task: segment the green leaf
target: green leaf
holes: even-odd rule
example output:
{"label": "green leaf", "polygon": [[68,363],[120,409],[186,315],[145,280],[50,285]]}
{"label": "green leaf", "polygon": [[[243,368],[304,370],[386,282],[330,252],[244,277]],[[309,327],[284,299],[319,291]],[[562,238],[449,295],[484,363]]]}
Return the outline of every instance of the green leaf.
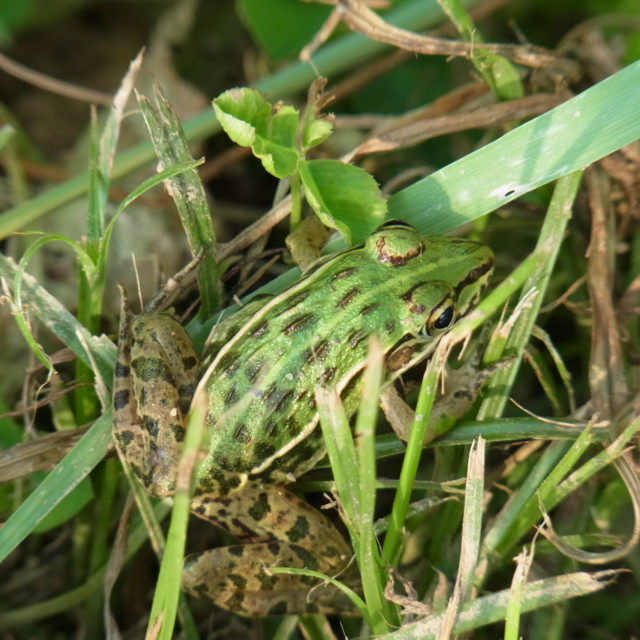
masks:
{"label": "green leaf", "polygon": [[443,233],[501,207],[540,186],[580,169],[640,138],[640,101],[637,96],[640,79],[640,60],[586,90],[574,98],[512,130],[493,142],[428,176],[389,198],[389,217],[403,219],[423,233]]}
{"label": "green leaf", "polygon": [[[215,254],[216,238],[208,203],[200,176],[193,166],[167,178],[164,184],[167,191],[174,200],[192,252],[194,256],[201,256],[197,275],[201,300],[200,317],[209,317],[218,310],[220,301],[219,277]],[[139,95],[138,100],[151,138],[162,166],[165,167],[192,162],[193,158],[177,116],[163,94],[159,86],[154,87],[155,105],[145,96]]]}
{"label": "green leaf", "polygon": [[318,118],[311,118],[304,126],[302,138],[302,146],[305,151],[324,142],[331,134],[333,130],[333,126],[330,120]]}
{"label": "green leaf", "polygon": [[353,244],[361,242],[382,222],[387,209],[386,204],[373,177],[360,167],[343,163],[337,160],[323,159],[300,162],[300,172],[307,200],[324,224],[339,231],[348,242]]}
{"label": "green leaf", "polygon": [[213,107],[221,125],[232,140],[242,146],[251,146],[255,156],[261,159],[263,165],[268,172],[281,179],[291,174],[296,168],[298,161],[298,154],[296,145],[299,122],[299,113],[293,106],[280,106],[275,112],[271,104],[267,102],[258,90],[246,88],[227,90],[213,101]]}
{"label": "green leaf", "polygon": [[256,140],[252,148],[255,155],[261,159],[263,165],[268,172],[280,179],[287,177],[296,169],[299,159],[296,142],[299,119],[299,112],[293,106],[283,106],[265,124],[265,128],[258,128]]}
{"label": "green leaf", "polygon": [[213,100],[213,107],[218,121],[231,140],[242,146],[252,146],[256,137],[256,123],[265,122],[271,113],[271,106],[258,90],[246,88],[228,90]]}

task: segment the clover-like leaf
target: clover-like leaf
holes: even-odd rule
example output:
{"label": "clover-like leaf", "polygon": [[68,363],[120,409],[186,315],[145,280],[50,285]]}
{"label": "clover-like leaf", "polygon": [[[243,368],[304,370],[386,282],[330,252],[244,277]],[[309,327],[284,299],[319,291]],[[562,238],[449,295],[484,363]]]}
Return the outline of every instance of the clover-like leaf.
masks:
{"label": "clover-like leaf", "polygon": [[331,122],[324,118],[311,118],[304,126],[302,136],[302,145],[304,150],[307,150],[324,142],[331,134],[333,130],[333,126]]}
{"label": "clover-like leaf", "polygon": [[387,209],[386,201],[382,196],[375,179],[362,168],[330,159],[319,159],[300,162],[300,173],[304,187],[306,199],[325,225],[337,229],[350,244],[362,242],[384,219]]}
{"label": "clover-like leaf", "polygon": [[213,100],[213,107],[220,124],[231,139],[241,146],[251,146],[254,155],[259,158],[268,172],[281,179],[291,174],[296,168],[299,156],[296,143],[299,123],[299,112],[292,106],[278,106],[274,108],[258,90],[247,88],[228,90]]}

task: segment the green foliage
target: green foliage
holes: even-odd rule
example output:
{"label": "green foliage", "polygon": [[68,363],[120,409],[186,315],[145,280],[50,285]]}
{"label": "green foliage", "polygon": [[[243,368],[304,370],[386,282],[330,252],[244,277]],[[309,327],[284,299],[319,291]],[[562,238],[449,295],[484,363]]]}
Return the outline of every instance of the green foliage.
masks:
{"label": "green foliage", "polygon": [[349,243],[356,244],[363,241],[383,220],[387,211],[386,201],[382,198],[378,186],[372,176],[356,166],[329,159],[308,160],[299,166],[307,200],[325,225],[336,228]]}
{"label": "green foliage", "polygon": [[[301,181],[307,201],[325,225],[338,230],[349,244],[361,242],[380,224],[386,212],[386,205],[373,178],[361,168],[334,160],[307,160],[306,155],[309,150],[325,141],[332,132],[331,124],[325,119],[314,116],[311,107],[302,115],[294,107],[287,105],[271,105],[255,88],[230,89],[213,100],[213,107],[219,122],[229,137],[240,146],[250,146],[267,171],[279,179],[292,178],[292,211],[300,212],[300,195],[295,186]],[[292,213],[292,227],[297,226]]]}

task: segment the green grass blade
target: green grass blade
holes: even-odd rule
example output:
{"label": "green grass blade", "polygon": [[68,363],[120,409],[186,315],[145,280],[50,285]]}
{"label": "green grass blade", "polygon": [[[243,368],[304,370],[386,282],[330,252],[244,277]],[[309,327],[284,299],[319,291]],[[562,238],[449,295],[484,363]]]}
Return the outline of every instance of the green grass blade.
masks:
{"label": "green grass blade", "polygon": [[187,528],[191,505],[191,485],[204,431],[206,411],[202,396],[190,413],[184,443],[184,448],[181,454],[177,478],[170,524],[149,620],[148,635],[157,621],[161,619],[161,629],[158,636],[159,640],[171,640],[173,633],[180,595],[180,586],[186,543]]}
{"label": "green grass blade", "polygon": [[388,199],[390,218],[400,218],[412,224],[421,232],[443,233],[494,210],[540,186],[579,170],[618,149],[640,138],[640,60],[548,112],[516,128],[495,141],[419,181]]}
{"label": "green grass blade", "polygon": [[[505,340],[501,339],[498,347],[490,346],[486,353],[490,361],[496,361],[505,353],[516,354],[516,358],[494,375],[490,384],[490,389],[512,389],[522,357],[540,309],[572,211],[572,207],[580,181],[582,172],[575,172],[558,180],[542,227],[534,254],[537,270],[529,277],[524,285],[520,299],[523,308]],[[477,415],[478,419],[500,416],[508,399],[508,393],[487,393],[487,399],[483,402]],[[498,351],[500,347],[504,347],[502,351]]]}
{"label": "green grass blade", "polygon": [[[36,283],[34,277],[24,273],[21,282],[22,298],[36,314],[44,325],[51,331],[79,358],[89,366],[94,366],[102,376],[110,387],[115,359],[115,345],[104,336],[92,336],[77,320],[57,299]],[[4,278],[7,284],[11,288],[14,282],[18,268],[12,260],[0,254],[0,277]]]}
{"label": "green grass blade", "polygon": [[413,423],[411,427],[409,440],[400,475],[398,488],[396,492],[390,517],[390,523],[384,543],[382,553],[384,560],[392,566],[396,566],[399,560],[404,533],[404,525],[411,497],[412,490],[421,457],[430,414],[433,406],[437,390],[438,374],[442,365],[442,350],[438,347],[428,364],[424,374]]}
{"label": "green grass blade", "polygon": [[[105,456],[111,437],[111,411],[103,414],[72,450],[10,517],[0,530],[0,561],[14,549],[33,529],[96,465]],[[115,357],[115,346],[104,336],[91,336],[64,306],[35,282],[32,276],[23,273],[21,284],[23,300],[48,328],[87,365],[92,367],[101,378],[102,388],[110,387]],[[0,254],[0,273],[9,287],[14,283],[18,267],[11,260]]]}
{"label": "green grass blade", "polygon": [[[219,309],[220,294],[218,272],[215,254],[216,239],[207,200],[201,180],[195,168],[190,168],[165,180],[165,187],[176,204],[193,256],[201,256],[198,268],[198,282],[201,301],[199,313],[201,318],[208,318]],[[148,98],[139,95],[138,100],[149,132],[162,167],[192,161],[192,156],[182,128],[174,112],[159,87],[155,87],[155,106]]]}
{"label": "green grass blade", "polygon": [[367,366],[363,375],[363,393],[358,412],[354,433],[358,457],[358,473],[360,485],[359,508],[360,548],[356,549],[365,598],[369,612],[369,618],[373,623],[371,627],[373,633],[381,633],[387,631],[390,625],[394,626],[400,623],[394,605],[385,598],[384,590],[388,578],[381,559],[378,543],[374,531],[374,519],[376,499],[377,466],[375,456],[375,433],[378,411],[378,400],[384,373],[384,353],[380,344],[372,340],[369,345]]}
{"label": "green grass blade", "polygon": [[[605,588],[616,576],[616,571],[603,571],[594,573],[578,572],[535,581],[524,586],[520,609],[524,613],[563,602],[568,599],[595,592]],[[455,635],[505,620],[510,590],[508,589],[465,603],[452,631]],[[426,617],[415,623],[407,625],[395,632],[377,637],[377,640],[435,640],[442,623],[442,615]]]}
{"label": "green grass blade", "polygon": [[39,522],[101,461],[111,440],[111,429],[112,413],[108,411],[99,418],[91,428],[38,487],[20,506],[4,524],[0,531],[0,562],[28,536]]}

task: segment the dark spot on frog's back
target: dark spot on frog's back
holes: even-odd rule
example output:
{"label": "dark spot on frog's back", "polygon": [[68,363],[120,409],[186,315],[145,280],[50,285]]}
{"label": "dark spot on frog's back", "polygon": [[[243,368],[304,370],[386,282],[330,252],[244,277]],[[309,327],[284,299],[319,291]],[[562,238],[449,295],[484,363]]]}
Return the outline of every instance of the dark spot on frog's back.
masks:
{"label": "dark spot on frog's back", "polygon": [[244,368],[244,373],[251,385],[256,385],[260,378],[263,366],[263,362],[256,359],[252,359],[245,363]]}
{"label": "dark spot on frog's back", "polygon": [[264,425],[264,433],[269,437],[273,436],[276,432],[280,423],[279,419],[269,419]]}
{"label": "dark spot on frog's back", "polygon": [[247,578],[239,574],[229,573],[228,578],[234,585],[236,587],[240,589],[244,589],[247,585]]}
{"label": "dark spot on frog's back", "polygon": [[127,406],[129,402],[130,398],[130,394],[129,390],[120,390],[114,393],[113,402],[115,411],[117,411]]}
{"label": "dark spot on frog's back", "polygon": [[[236,518],[232,518],[231,523],[235,530],[241,532],[249,538],[253,538],[255,534],[252,529],[244,524],[240,519]],[[240,537],[241,533],[238,533],[238,537]]]}
{"label": "dark spot on frog's back", "polygon": [[308,290],[303,289],[288,297],[283,301],[283,305],[287,304],[280,312],[285,313],[292,310],[293,308],[302,303],[306,300],[309,294]]}
{"label": "dark spot on frog's back", "polygon": [[298,516],[293,526],[287,531],[285,533],[290,541],[294,543],[298,542],[306,538],[309,534],[309,528],[310,530],[308,519],[304,516]]}
{"label": "dark spot on frog's back", "polygon": [[359,270],[355,267],[350,267],[341,270],[335,273],[332,277],[332,281],[341,280],[355,275]]}
{"label": "dark spot on frog's back", "polygon": [[261,492],[258,496],[253,504],[248,508],[247,512],[254,520],[258,522],[265,518],[271,511],[271,507],[269,503],[268,497],[266,492]]}
{"label": "dark spot on frog's back", "polygon": [[277,450],[275,446],[269,442],[264,441],[260,442],[256,442],[254,446],[254,458],[260,460],[265,460],[273,455]]}
{"label": "dark spot on frog's back", "polygon": [[235,428],[233,434],[233,439],[238,442],[247,444],[251,438],[250,432],[245,423],[238,423]]}
{"label": "dark spot on frog's back", "polygon": [[289,336],[299,331],[304,328],[308,328],[317,322],[317,315],[313,313],[304,313],[295,317],[282,331],[283,334]]}
{"label": "dark spot on frog's back", "polygon": [[217,500],[224,504],[226,495],[239,486],[241,480],[235,475],[231,475],[225,471],[221,459],[216,459],[216,465],[209,468],[206,474],[199,477],[197,483],[195,491],[196,495],[201,495],[215,492],[217,496]]}
{"label": "dark spot on frog's back", "polygon": [[237,386],[234,382],[229,388],[225,396],[224,401],[224,406],[229,407],[235,403],[238,398],[237,390]]}
{"label": "dark spot on frog's back", "polygon": [[134,373],[141,382],[151,382],[161,380],[169,383],[175,385],[175,380],[170,368],[165,361],[159,358],[140,356],[133,360],[132,365]]}
{"label": "dark spot on frog's back", "polygon": [[273,412],[277,413],[285,409],[287,405],[293,397],[294,393],[294,389],[290,389],[284,393],[279,399],[277,403],[273,408]]}
{"label": "dark spot on frog's back", "polygon": [[194,356],[186,356],[182,358],[182,364],[185,371],[188,371],[196,368],[198,364],[198,359]]}
{"label": "dark spot on frog's back", "polygon": [[293,437],[297,435],[301,430],[300,425],[296,417],[296,413],[288,416],[284,422],[284,431],[289,437]]}
{"label": "dark spot on frog's back", "polygon": [[323,549],[322,554],[324,557],[335,558],[339,558],[341,555],[341,551],[335,547],[331,545],[330,546],[326,546],[324,550]]}
{"label": "dark spot on frog's back", "polygon": [[130,367],[125,364],[120,362],[116,362],[115,370],[114,374],[115,378],[126,378],[130,376]]}
{"label": "dark spot on frog's back", "polygon": [[285,407],[286,405],[291,399],[294,393],[293,389],[281,388],[277,382],[269,387],[263,394],[262,399],[263,404],[268,414],[276,413]]}
{"label": "dark spot on frog's back", "polygon": [[402,294],[401,298],[403,302],[408,303],[412,302],[414,292],[419,288],[425,285],[420,282],[413,285],[403,294]]}
{"label": "dark spot on frog's back", "polygon": [[195,390],[195,384],[189,383],[180,386],[178,390],[178,396],[180,400],[180,408],[183,415],[187,415]]}
{"label": "dark spot on frog's back", "polygon": [[268,329],[268,321],[265,320],[262,324],[255,329],[250,334],[252,338],[256,338],[260,337],[266,333]]}
{"label": "dark spot on frog's back", "polygon": [[[138,395],[137,400],[139,409],[144,410],[144,408],[148,406],[148,391],[153,389],[148,386],[140,389]],[[166,406],[166,400],[160,402],[161,406]],[[152,397],[153,399],[153,392]]]}
{"label": "dark spot on frog's back", "polygon": [[362,341],[367,338],[367,333],[362,330],[355,329],[350,332],[347,338],[347,342],[351,349],[356,349]]}
{"label": "dark spot on frog's back", "polygon": [[466,286],[474,283],[493,268],[494,262],[493,258],[491,258],[486,260],[483,264],[475,268],[470,271],[462,282],[456,288],[457,291],[459,291]]}
{"label": "dark spot on frog's back", "polygon": [[275,574],[271,573],[267,573],[263,568],[256,576],[259,580],[261,589],[268,591],[272,591],[275,585],[280,578]]}
{"label": "dark spot on frog's back", "polygon": [[380,303],[375,302],[370,304],[369,304],[364,307],[360,310],[359,315],[364,316],[370,315],[370,314],[374,312],[380,307]]}
{"label": "dark spot on frog's back", "polygon": [[147,415],[142,416],[141,423],[141,428],[149,433],[153,437],[157,437],[159,432],[158,421],[154,419]]}
{"label": "dark spot on frog's back", "polygon": [[337,302],[336,307],[339,309],[344,309],[361,294],[361,289],[357,287],[354,287],[344,294],[342,298]]}
{"label": "dark spot on frog's back", "polygon": [[198,594],[198,596],[205,599],[210,597],[209,594],[210,591],[207,585],[202,583],[192,586],[191,589],[192,591]]}
{"label": "dark spot on frog's back", "polygon": [[225,607],[232,611],[237,611],[241,612],[247,610],[244,606],[244,591],[238,590],[233,593],[225,602]]}
{"label": "dark spot on frog's back", "polygon": [[239,365],[239,358],[240,354],[237,350],[233,351],[229,350],[221,358],[218,364],[218,369],[222,372],[226,373],[226,375],[233,375],[237,369]]}
{"label": "dark spot on frog's back", "polygon": [[[306,440],[295,446],[293,450],[288,453],[285,457],[280,458],[274,462],[273,469],[283,468],[287,471],[300,468],[304,466],[308,466],[309,461],[317,458],[319,450],[322,446],[311,434]],[[296,435],[300,430],[298,427],[298,431],[291,435]]]}
{"label": "dark spot on frog's back", "polygon": [[180,443],[184,441],[184,434],[185,430],[182,424],[177,424],[173,423],[175,424],[170,425],[170,429],[173,434],[174,438],[176,442]]}
{"label": "dark spot on frog's back", "polygon": [[314,362],[322,362],[330,352],[329,343],[327,339],[323,339],[306,349],[302,354],[302,359],[306,365]]}
{"label": "dark spot on frog's back", "polygon": [[[316,570],[318,567],[318,562],[315,556],[309,551],[298,545],[295,544],[290,546],[293,552],[299,557],[302,562],[304,567],[309,569]],[[316,579],[311,578],[312,582]]]}
{"label": "dark spot on frog's back", "polygon": [[134,439],[134,434],[132,430],[128,429],[126,430],[120,430],[115,433],[114,436],[119,443],[123,447],[121,448],[126,448]]}

